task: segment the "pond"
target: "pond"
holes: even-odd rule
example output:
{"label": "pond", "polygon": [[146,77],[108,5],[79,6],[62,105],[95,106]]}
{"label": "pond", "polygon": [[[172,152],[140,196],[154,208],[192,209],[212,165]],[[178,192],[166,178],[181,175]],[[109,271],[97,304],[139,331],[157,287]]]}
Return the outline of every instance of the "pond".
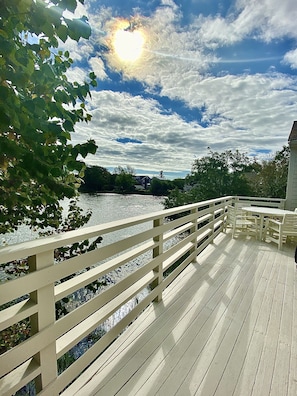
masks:
{"label": "pond", "polygon": [[[163,197],[155,197],[151,195],[142,195],[138,194],[124,195],[111,193],[93,194],[87,194],[85,193],[80,195],[79,202],[79,206],[85,210],[92,209],[92,216],[86,227],[105,223],[125,218],[133,217],[139,215],[158,211],[163,209]],[[0,236],[0,246],[6,244],[12,244],[34,239],[38,237],[38,232],[32,230],[26,226],[20,226],[17,232]],[[67,207],[67,201],[63,204]]]}

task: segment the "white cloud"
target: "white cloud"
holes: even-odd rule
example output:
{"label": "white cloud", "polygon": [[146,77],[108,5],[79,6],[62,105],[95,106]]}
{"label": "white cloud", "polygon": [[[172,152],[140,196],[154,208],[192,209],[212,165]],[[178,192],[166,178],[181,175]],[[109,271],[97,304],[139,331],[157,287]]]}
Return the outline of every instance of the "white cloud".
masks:
{"label": "white cloud", "polygon": [[220,15],[204,17],[198,16],[192,27],[199,29],[199,35],[203,43],[210,48],[215,48],[220,45],[230,45],[234,43],[239,42],[245,38],[249,38],[260,39],[268,42],[274,39],[278,39],[285,36],[297,38],[296,22],[297,18],[297,9],[295,0],[264,0],[260,1],[252,0],[238,0],[235,5],[230,11],[226,18]]}
{"label": "white cloud", "polygon": [[[196,122],[187,122],[178,115],[166,113],[162,110],[158,101],[124,93],[107,91],[93,92],[91,102],[93,118],[89,125],[79,125],[73,137],[74,142],[94,138],[99,146],[97,156],[87,160],[99,165],[109,167],[130,165],[135,168],[170,171],[190,170],[194,158],[205,155],[209,146],[213,150],[222,151],[228,149],[254,154],[258,149],[277,151],[286,143],[293,121],[296,117],[296,104],[297,77],[286,75],[268,70],[264,73],[234,75],[227,73],[218,77],[209,74],[209,68],[215,60],[215,49],[221,46],[230,46],[248,37],[268,41],[285,36],[297,37],[295,25],[297,18],[295,0],[285,0],[281,2],[274,0],[253,1],[249,0],[238,1],[225,19],[221,15],[206,17],[198,16],[191,26],[183,27],[180,23],[180,12],[172,0],[163,0],[163,7],[159,8],[151,18],[141,18],[142,27],[146,33],[147,41],[143,57],[137,62],[130,65],[120,63],[111,52],[105,56],[109,67],[119,72],[124,80],[134,79],[143,83],[147,91],[174,100],[181,100],[191,109],[203,109],[202,122],[203,127]],[[104,8],[90,18],[93,30],[91,43],[108,45],[112,27],[115,22],[111,9]],[[102,60],[94,56],[88,61],[101,80],[108,79],[108,72]],[[285,54],[284,62],[297,69],[297,49]],[[128,138],[138,140],[143,144],[119,143],[118,138]]]}
{"label": "white cloud", "polygon": [[293,69],[297,69],[297,49],[290,51],[285,54],[284,59],[284,63],[290,65],[291,68]]}
{"label": "white cloud", "polygon": [[[203,128],[196,122],[188,123],[176,114],[164,115],[157,101],[134,97],[124,93],[105,91],[93,93],[93,118],[89,127],[78,128],[80,138],[94,138],[99,146],[96,162],[103,166],[131,165],[135,168],[176,171],[189,170],[195,157],[205,155],[209,146],[214,150],[220,151],[237,149],[250,154],[261,148],[277,151],[286,143],[295,114],[296,104],[296,96],[293,88],[297,86],[297,81],[281,75],[263,76],[262,75],[237,77],[231,76],[204,79],[198,84],[188,82],[188,102],[193,106],[200,106],[203,101],[206,107],[203,121],[209,121],[209,127]],[[127,137],[141,141],[144,144],[121,144],[115,140]]]}
{"label": "white cloud", "polygon": [[275,0],[265,0],[260,2],[244,0],[248,11],[252,12],[261,23],[264,23],[260,26],[254,26],[260,29],[263,37],[268,41],[276,38],[278,39],[284,36],[288,36],[293,38],[297,38],[296,24],[297,16],[296,0],[285,0],[281,1]]}
{"label": "white cloud", "polygon": [[90,66],[96,75],[99,80],[104,80],[108,78],[108,77],[105,71],[105,67],[103,61],[98,57],[92,57],[89,61]]}
{"label": "white cloud", "polygon": [[[147,100],[140,97],[134,97],[124,93],[118,93],[107,91],[93,92],[93,100],[92,105],[97,109],[92,112],[93,118],[89,126],[79,125],[73,137],[74,142],[80,139],[85,140],[93,137],[99,146],[98,155],[98,160],[102,166],[113,166],[129,164],[134,167],[145,168],[150,164],[151,169],[158,171],[165,166],[171,170],[179,170],[190,169],[194,156],[195,150],[188,150],[191,148],[206,147],[207,142],[203,136],[203,129],[197,124],[188,124],[175,114],[171,115],[163,115],[157,101]],[[142,144],[129,143],[124,145],[115,140],[125,136],[142,142]]]}
{"label": "white cloud", "polygon": [[68,80],[73,83],[73,82],[77,82],[81,84],[83,84],[87,79],[88,71],[83,68],[77,67],[73,67],[69,69],[68,69],[66,73]]}

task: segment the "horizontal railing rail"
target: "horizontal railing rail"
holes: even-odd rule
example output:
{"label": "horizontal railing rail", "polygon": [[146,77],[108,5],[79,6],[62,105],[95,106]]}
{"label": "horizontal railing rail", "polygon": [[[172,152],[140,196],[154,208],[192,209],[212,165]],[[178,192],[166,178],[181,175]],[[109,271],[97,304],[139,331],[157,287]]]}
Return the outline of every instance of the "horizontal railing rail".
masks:
{"label": "horizontal railing rail", "polygon": [[[163,291],[178,275],[223,229],[228,205],[233,204],[243,197],[233,197],[229,196],[188,205],[73,231],[1,248],[0,253],[0,265],[21,259],[28,259],[29,271],[26,275],[0,283],[0,330],[3,337],[13,333],[23,326],[31,331],[25,339],[21,339],[0,355],[0,395],[11,395],[24,386],[30,386],[35,388],[36,393],[44,395],[55,395],[60,393],[111,344],[114,339],[152,302],[161,300]],[[103,236],[103,244],[96,249],[60,262],[55,262],[55,250],[88,239],[97,238]],[[56,317],[57,303],[67,308],[63,316]],[[95,290],[89,287],[96,281],[102,286]],[[119,316],[118,311],[128,306],[124,315]],[[144,227],[140,232],[137,228],[140,224]],[[108,276],[112,281],[106,283]]]}
{"label": "horizontal railing rail", "polygon": [[259,206],[272,207],[277,208],[284,209],[285,205],[285,199],[277,198],[272,198],[252,197],[241,196],[237,196],[233,198],[234,205],[242,207],[247,206]]}

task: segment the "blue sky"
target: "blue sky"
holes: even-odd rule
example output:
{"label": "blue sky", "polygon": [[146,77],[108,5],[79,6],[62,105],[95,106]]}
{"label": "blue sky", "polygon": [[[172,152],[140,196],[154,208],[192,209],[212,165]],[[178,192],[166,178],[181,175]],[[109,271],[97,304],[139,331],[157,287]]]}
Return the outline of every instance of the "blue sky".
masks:
{"label": "blue sky", "polygon": [[[118,166],[131,166],[139,174],[158,175],[161,170],[167,178],[182,177],[189,173],[194,160],[208,154],[209,148],[214,151],[238,150],[258,159],[271,157],[286,144],[294,120],[297,120],[297,31],[296,27],[297,15],[296,0],[240,0],[236,1],[192,0],[85,0],[85,4],[78,7],[77,15],[87,15],[92,29],[91,38],[78,44],[70,41],[64,43],[75,62],[68,75],[71,80],[83,81],[92,69],[98,77],[98,87],[92,91],[92,97],[87,106],[93,117],[90,124],[78,124],[72,138],[75,144],[90,138],[95,139],[99,147],[96,155],[87,158],[87,164],[105,167],[111,171]],[[129,51],[133,45],[128,38],[136,32],[141,32],[144,42],[137,60],[123,60],[115,43],[117,30],[128,32],[121,43],[121,51]]]}

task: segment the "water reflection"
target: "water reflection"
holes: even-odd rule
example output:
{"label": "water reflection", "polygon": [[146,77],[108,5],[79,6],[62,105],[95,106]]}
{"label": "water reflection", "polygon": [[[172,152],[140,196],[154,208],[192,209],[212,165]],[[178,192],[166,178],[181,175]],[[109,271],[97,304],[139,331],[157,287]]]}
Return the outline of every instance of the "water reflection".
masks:
{"label": "water reflection", "polygon": [[108,222],[153,212],[164,209],[162,204],[163,198],[149,195],[139,195],[135,194],[127,195],[114,194],[110,193],[111,194],[82,194],[79,201],[80,205],[83,209],[92,209],[93,213],[88,225],[102,224]]}
{"label": "water reflection", "polygon": [[[84,227],[100,224],[144,214],[162,210],[163,208],[162,202],[164,198],[147,195],[139,195],[135,194],[129,195],[124,195],[109,193],[104,194],[81,194],[79,200],[79,206],[85,210],[92,209],[92,214],[91,219]],[[0,245],[9,245],[35,239],[38,238],[38,231],[31,230],[28,226],[23,225],[19,227],[18,231],[0,236]],[[67,210],[67,200],[65,200],[64,205]]]}

